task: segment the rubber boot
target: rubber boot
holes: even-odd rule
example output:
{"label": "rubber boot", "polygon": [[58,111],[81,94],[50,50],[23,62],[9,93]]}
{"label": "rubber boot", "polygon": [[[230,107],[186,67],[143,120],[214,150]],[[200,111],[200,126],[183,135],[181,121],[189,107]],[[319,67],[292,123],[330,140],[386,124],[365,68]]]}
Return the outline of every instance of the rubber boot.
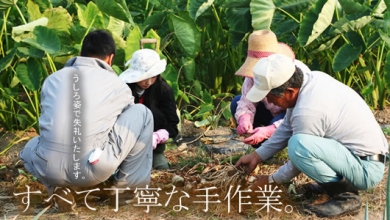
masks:
{"label": "rubber boot", "polygon": [[320,217],[334,217],[349,214],[353,215],[359,213],[361,206],[361,200],[359,196],[358,190],[344,178],[340,182],[323,183],[319,184],[331,198],[326,202],[321,204],[309,205],[306,206],[306,212],[313,213]]}
{"label": "rubber boot", "polygon": [[153,152],[153,169],[160,170],[170,169],[169,168],[168,163],[166,158],[164,154],[164,152]]}

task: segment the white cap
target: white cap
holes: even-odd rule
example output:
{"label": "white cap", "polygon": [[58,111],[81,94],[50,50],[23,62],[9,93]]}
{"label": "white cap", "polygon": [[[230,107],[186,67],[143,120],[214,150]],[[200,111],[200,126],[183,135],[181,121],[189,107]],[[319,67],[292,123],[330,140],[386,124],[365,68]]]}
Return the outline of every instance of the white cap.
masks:
{"label": "white cap", "polygon": [[141,49],[134,52],[130,60],[126,62],[125,66],[131,65],[130,67],[119,75],[119,78],[123,80],[126,83],[133,83],[141,81],[158,75],[165,71],[166,65],[167,64],[165,59],[161,60],[159,55],[156,51],[149,49]]}
{"label": "white cap", "polygon": [[253,68],[254,78],[254,85],[247,94],[246,97],[249,101],[254,102],[258,102],[262,100],[271,90],[280,86],[286,82],[291,78],[295,71],[295,64],[291,58],[281,54],[273,54],[269,56],[261,59],[257,62]]}

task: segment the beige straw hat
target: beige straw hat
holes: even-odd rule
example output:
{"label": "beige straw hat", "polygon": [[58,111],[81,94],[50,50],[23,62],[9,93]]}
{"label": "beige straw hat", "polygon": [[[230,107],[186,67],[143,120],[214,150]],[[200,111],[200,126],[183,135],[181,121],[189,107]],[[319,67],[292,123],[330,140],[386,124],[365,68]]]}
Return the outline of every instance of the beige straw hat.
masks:
{"label": "beige straw hat", "polygon": [[262,58],[267,57],[272,54],[281,54],[285,55],[289,57],[293,60],[295,59],[295,55],[291,48],[286,44],[278,42],[275,33],[270,30],[257,30],[250,34],[248,41],[248,50],[247,57],[244,63],[237,71],[234,75],[246,77],[253,78],[253,68],[256,63]]}

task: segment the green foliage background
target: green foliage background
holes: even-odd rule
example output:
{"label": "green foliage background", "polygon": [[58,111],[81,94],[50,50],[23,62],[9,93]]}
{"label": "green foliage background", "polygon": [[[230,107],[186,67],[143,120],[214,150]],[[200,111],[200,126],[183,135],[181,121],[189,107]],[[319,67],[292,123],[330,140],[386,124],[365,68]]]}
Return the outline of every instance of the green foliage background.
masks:
{"label": "green foliage background", "polygon": [[247,38],[253,30],[270,29],[276,33],[280,41],[289,44],[296,53],[296,58],[301,60],[314,70],[322,70],[354,89],[363,96],[369,106],[374,109],[383,109],[389,101],[390,64],[389,43],[389,5],[388,1],[317,0],[175,0],[96,0],[92,1],[76,0],[0,0],[1,27],[0,64],[0,125],[9,130],[34,127],[38,130],[38,118],[40,114],[39,93],[43,80],[50,74],[61,68],[68,59],[78,54],[82,40],[89,31],[97,29],[107,29],[113,34],[118,50],[114,60],[113,68],[119,74],[125,69],[124,64],[140,46],[138,41],[143,38],[154,38],[158,40],[157,50],[161,56],[167,59],[169,65],[163,75],[174,89],[178,107],[183,118],[197,121],[200,126],[211,125],[216,128],[222,118],[227,119],[232,118],[229,109],[230,99],[241,90],[242,79],[233,75],[245,60],[247,47]]}

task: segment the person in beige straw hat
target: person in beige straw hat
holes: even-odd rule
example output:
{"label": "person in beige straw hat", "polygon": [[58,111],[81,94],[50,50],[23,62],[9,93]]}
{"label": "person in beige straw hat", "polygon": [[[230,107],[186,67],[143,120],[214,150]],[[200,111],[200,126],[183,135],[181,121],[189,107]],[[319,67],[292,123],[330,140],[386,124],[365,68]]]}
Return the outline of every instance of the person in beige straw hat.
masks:
{"label": "person in beige straw hat", "polygon": [[231,111],[237,123],[237,133],[241,135],[246,134],[251,135],[243,140],[243,142],[256,148],[260,146],[262,142],[268,139],[282,122],[286,110],[267,101],[267,97],[256,103],[249,101],[245,96],[254,84],[253,75],[253,68],[259,60],[272,54],[282,54],[290,58],[302,71],[307,72],[311,70],[308,67],[300,61],[295,60],[295,55],[291,48],[286,44],[278,42],[275,33],[270,30],[257,30],[250,34],[248,41],[248,48],[247,57],[244,63],[237,71],[235,75],[245,77],[242,87],[242,95],[238,95],[231,101]]}

